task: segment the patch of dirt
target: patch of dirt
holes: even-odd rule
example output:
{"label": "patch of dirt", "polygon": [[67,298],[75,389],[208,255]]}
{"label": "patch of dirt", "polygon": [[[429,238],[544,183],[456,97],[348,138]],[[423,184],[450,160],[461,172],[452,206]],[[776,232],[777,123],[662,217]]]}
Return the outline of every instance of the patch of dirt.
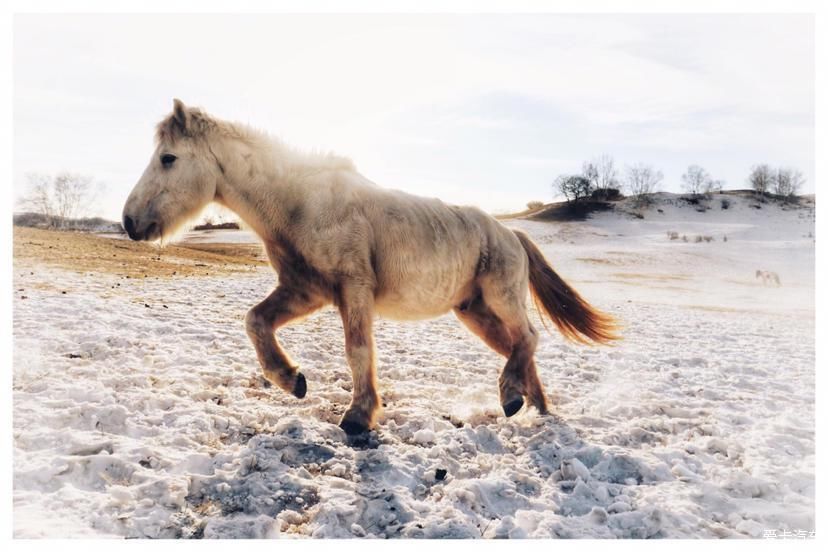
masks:
{"label": "patch of dirt", "polygon": [[611,276],[626,279],[638,279],[660,281],[670,281],[677,280],[681,281],[691,279],[687,276],[683,275],[653,274],[619,272],[617,273],[612,273]]}
{"label": "patch of dirt", "polygon": [[257,268],[268,264],[261,245],[255,244],[226,244],[216,243],[178,244],[161,247],[155,244],[108,238],[89,233],[48,230],[15,226],[13,232],[13,256],[15,268],[34,262],[40,262],[81,273],[109,273],[132,278],[185,276],[202,276],[253,271]]}
{"label": "patch of dirt", "polygon": [[600,264],[604,264],[608,265],[619,264],[619,262],[604,258],[582,257],[577,257],[576,260],[587,263]]}

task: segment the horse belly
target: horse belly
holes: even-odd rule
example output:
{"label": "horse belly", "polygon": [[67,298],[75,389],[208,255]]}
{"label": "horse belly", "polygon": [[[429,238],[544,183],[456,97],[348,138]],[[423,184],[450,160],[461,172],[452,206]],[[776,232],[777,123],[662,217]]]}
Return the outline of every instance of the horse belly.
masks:
{"label": "horse belly", "polygon": [[395,320],[420,320],[434,318],[442,315],[450,311],[454,304],[447,302],[439,304],[424,304],[415,300],[413,301],[396,301],[380,301],[375,304],[375,310],[380,316]]}
{"label": "horse belly", "polygon": [[404,281],[392,290],[386,290],[375,299],[375,310],[381,316],[398,320],[417,320],[438,317],[448,312],[463,300],[468,293],[467,289],[471,285],[459,285],[454,280],[447,281],[434,278],[424,278],[416,281]]}

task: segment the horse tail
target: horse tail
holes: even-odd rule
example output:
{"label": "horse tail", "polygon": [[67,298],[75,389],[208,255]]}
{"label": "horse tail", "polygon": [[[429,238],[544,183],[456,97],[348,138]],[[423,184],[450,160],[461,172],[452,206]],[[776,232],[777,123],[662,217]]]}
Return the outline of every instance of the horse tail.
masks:
{"label": "horse tail", "polygon": [[615,333],[618,327],[613,317],[596,309],[589,304],[552,269],[539,249],[524,232],[514,231],[529,259],[529,283],[534,302],[543,322],[543,314],[549,317],[565,338],[577,342],[602,344],[621,338]]}

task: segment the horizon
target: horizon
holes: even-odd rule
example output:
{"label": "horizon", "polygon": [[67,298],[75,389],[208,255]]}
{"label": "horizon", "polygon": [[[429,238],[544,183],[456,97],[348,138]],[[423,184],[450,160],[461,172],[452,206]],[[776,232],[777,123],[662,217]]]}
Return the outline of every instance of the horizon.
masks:
{"label": "horizon", "polygon": [[[202,224],[213,224],[218,225],[228,223],[236,223],[240,225],[240,230],[251,230],[234,212],[214,204],[221,209],[212,214],[206,210],[197,217],[189,221],[185,226],[190,229],[194,226]],[[559,197],[543,203],[543,207],[532,210],[526,206],[521,210],[510,212],[489,212],[490,215],[497,217],[512,217],[521,214],[525,211],[535,212],[543,208],[564,203],[596,201],[607,203],[615,203],[628,199],[632,199],[637,196],[623,194],[617,199],[608,199],[592,200],[588,198],[582,198],[578,200],[569,200]],[[688,192],[659,190],[638,194],[643,197],[665,194],[673,195],[680,198],[684,197],[703,196],[708,199],[717,194],[730,194],[742,192],[753,194],[762,194],[750,188],[726,188],[719,190],[695,194]],[[79,221],[89,219],[102,219],[109,223],[123,224],[118,217],[112,219],[99,215],[91,214],[65,218],[56,215],[52,218],[60,220]],[[12,212],[14,216],[29,215],[48,216],[34,211],[17,209]],[[793,198],[816,199],[816,192],[793,194]],[[764,196],[770,198],[782,197],[770,192],[764,192]],[[219,218],[222,213],[232,214],[235,218]],[[211,223],[206,222],[207,218],[212,215],[213,219]],[[647,208],[648,204],[644,204],[641,208]]]}
{"label": "horizon", "polygon": [[[623,174],[624,166],[644,161],[665,173],[660,191],[680,193],[680,176],[690,163],[702,165],[729,190],[749,188],[745,180],[752,164],[795,167],[807,178],[800,195],[814,194],[814,21],[811,15],[565,15],[214,15],[17,15],[14,24],[14,200],[26,191],[26,173],[72,172],[89,176],[107,189],[89,215],[119,221],[122,204],[149,161],[155,124],[170,111],[173,96],[223,119],[253,124],[303,150],[329,150],[352,158],[360,172],[380,185],[459,204],[474,204],[494,214],[522,211],[529,200],[549,203],[558,198],[551,185],[557,175],[580,172],[581,163],[607,153]],[[165,44],[146,41],[154,33],[170,38]],[[209,39],[219,31],[226,41],[220,47]]]}

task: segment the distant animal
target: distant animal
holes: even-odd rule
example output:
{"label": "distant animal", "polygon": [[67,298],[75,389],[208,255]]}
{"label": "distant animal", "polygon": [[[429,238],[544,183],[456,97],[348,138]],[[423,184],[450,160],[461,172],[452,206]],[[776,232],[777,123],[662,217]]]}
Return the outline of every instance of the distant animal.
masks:
{"label": "distant animal", "polygon": [[777,273],[770,271],[756,270],[755,275],[756,279],[761,279],[764,286],[765,285],[774,284],[777,286],[781,285],[780,279]]}
{"label": "distant animal", "polygon": [[225,122],[174,99],[173,112],[157,125],[155,148],[148,166],[125,202],[122,224],[132,240],[157,240],[169,236],[213,201],[233,210],[262,241],[271,264],[278,274],[278,284],[271,294],[247,313],[245,325],[267,380],[299,398],[306,396],[307,380],[274,337],[274,330],[332,303],[339,311],[344,325],[346,358],[353,376],[353,398],[339,425],[348,435],[360,434],[374,427],[381,405],[377,390],[372,323],[375,313],[394,319],[418,319],[435,317],[451,311],[492,349],[508,359],[499,377],[500,402],[506,416],[512,416],[527,402],[542,413],[548,413],[547,401],[533,358],[539,335],[527,316],[526,297],[530,288],[537,306],[569,340],[602,344],[617,338],[615,319],[591,306],[552,269],[537,246],[523,232],[509,229],[478,208],[450,206],[439,201],[379,187],[357,171],[350,160],[332,155],[300,153],[264,133],[236,123]]}

